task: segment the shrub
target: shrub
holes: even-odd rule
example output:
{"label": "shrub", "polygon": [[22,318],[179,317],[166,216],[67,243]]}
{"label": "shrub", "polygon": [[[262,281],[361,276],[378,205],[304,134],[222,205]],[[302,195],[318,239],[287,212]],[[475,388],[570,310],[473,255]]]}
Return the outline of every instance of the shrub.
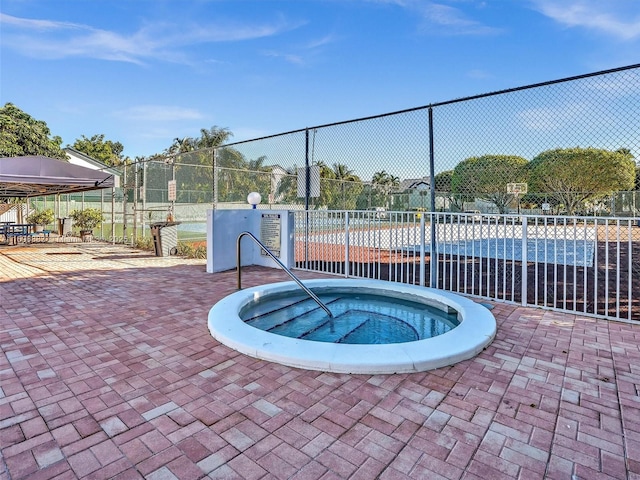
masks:
{"label": "shrub", "polygon": [[141,250],[154,251],[154,247],[153,240],[151,237],[139,237],[134,240],[134,247]]}
{"label": "shrub", "polygon": [[44,209],[46,210],[36,211],[32,212],[26,219],[28,223],[45,226],[51,224],[54,220],[54,213],[52,209]]}
{"label": "shrub", "polygon": [[206,245],[202,245],[201,242],[195,243],[191,243],[179,242],[177,249],[178,250],[177,254],[184,257],[202,259],[206,258],[207,253],[206,249]]}
{"label": "shrub", "polygon": [[92,230],[103,221],[103,217],[101,209],[92,208],[88,208],[83,210],[75,210],[71,212],[70,216],[73,220],[74,224],[81,230]]}

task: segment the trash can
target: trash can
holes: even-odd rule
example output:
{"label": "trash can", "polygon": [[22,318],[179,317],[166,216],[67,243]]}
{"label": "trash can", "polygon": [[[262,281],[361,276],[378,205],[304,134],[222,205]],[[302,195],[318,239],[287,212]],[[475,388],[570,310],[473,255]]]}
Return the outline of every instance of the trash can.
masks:
{"label": "trash can", "polygon": [[66,217],[62,218],[58,218],[58,234],[61,236],[67,236],[71,234],[72,232],[72,218]]}
{"label": "trash can", "polygon": [[160,257],[164,256],[175,255],[177,252],[178,239],[177,230],[177,226],[181,222],[157,222],[150,225],[154,247],[155,255]]}

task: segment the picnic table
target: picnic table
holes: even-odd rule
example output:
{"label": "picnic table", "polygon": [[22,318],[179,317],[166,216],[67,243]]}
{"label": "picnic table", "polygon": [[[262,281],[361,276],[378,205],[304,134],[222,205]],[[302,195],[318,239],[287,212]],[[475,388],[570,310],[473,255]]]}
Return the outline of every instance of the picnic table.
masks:
{"label": "picnic table", "polygon": [[49,241],[50,230],[43,230],[39,232],[35,232],[36,224],[26,223],[2,222],[0,224],[0,234],[4,236],[5,244],[17,245],[20,240],[22,240],[26,243],[31,243],[35,238],[42,239],[42,241]]}
{"label": "picnic table", "polygon": [[3,238],[3,243],[8,243],[8,239],[6,234],[8,229],[8,226],[13,224],[16,222],[10,221],[3,221],[1,222],[0,223],[0,234]]}

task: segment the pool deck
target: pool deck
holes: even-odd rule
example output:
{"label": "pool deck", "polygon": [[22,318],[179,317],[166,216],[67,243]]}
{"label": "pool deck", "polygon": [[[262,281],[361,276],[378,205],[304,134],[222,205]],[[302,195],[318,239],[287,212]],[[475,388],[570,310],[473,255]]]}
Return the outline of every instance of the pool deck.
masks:
{"label": "pool deck", "polygon": [[[123,247],[97,243],[41,244],[0,248],[0,480],[93,478],[140,479],[453,479],[640,479],[640,326],[504,304],[494,304],[498,328],[496,340],[478,356],[453,366],[422,373],[387,375],[350,375],[301,370],[246,357],[213,340],[207,329],[207,314],[213,303],[236,290],[236,271],[207,275],[204,261],[155,256]],[[289,279],[281,271],[252,267],[243,269],[243,287]],[[318,278],[322,275],[299,272],[302,279]]]}

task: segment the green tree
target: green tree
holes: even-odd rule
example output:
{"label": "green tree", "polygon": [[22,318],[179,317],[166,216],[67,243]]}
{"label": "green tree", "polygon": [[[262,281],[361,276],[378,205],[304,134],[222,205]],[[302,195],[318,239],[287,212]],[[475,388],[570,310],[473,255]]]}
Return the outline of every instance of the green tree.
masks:
{"label": "green tree", "polygon": [[202,149],[215,148],[227,143],[233,135],[230,129],[213,126],[209,129],[201,129],[199,138],[186,137],[182,138],[175,138],[172,145],[164,152],[169,155],[173,155],[191,152]]}
{"label": "green tree", "polygon": [[383,206],[389,208],[389,199],[392,192],[397,189],[400,183],[399,177],[390,174],[383,170],[384,171],[375,172],[372,178],[372,189],[376,194],[372,203],[376,206]]}
{"label": "green tree", "polygon": [[268,197],[271,192],[271,167],[263,166],[266,160],[266,156],[261,156],[255,159],[248,160],[241,170],[235,172],[238,177],[237,185],[238,191],[242,201],[246,201],[247,195],[251,192],[256,192],[260,193],[264,202],[268,202]]}
{"label": "green tree", "polygon": [[202,149],[180,154],[171,158],[174,166],[177,192],[177,201],[183,203],[202,203],[212,201],[213,191],[213,151],[210,149]]}
{"label": "green tree", "polygon": [[200,129],[201,136],[197,143],[197,149],[218,147],[228,142],[228,140],[234,135],[228,128],[224,128],[213,126],[209,130],[205,129]]}
{"label": "green tree", "polygon": [[322,162],[318,162],[320,169],[321,185],[319,203],[321,205],[325,205],[330,209],[345,209],[343,210],[355,209],[357,199],[363,189],[363,185],[361,180],[347,165],[339,163],[334,163],[332,169]]}
{"label": "green tree", "polygon": [[11,103],[6,103],[0,110],[0,157],[10,157],[36,155],[42,155],[67,161],[67,154],[61,149],[62,139],[58,136],[52,137],[49,129],[44,121],[36,120]]}
{"label": "green tree", "polygon": [[235,149],[226,147],[216,150],[216,158],[218,201],[223,202],[245,202],[248,194],[253,191],[260,193],[266,203],[271,190],[271,166],[265,166],[266,157],[262,156],[255,159],[248,160],[239,152]]}
{"label": "green tree", "polygon": [[[164,154],[171,157],[175,168],[177,187],[180,194],[179,201],[191,203],[197,203],[211,201],[211,196],[214,173],[213,156],[216,149],[216,164],[219,168],[231,159],[239,160],[235,163],[234,168],[243,168],[243,157],[233,149],[217,149],[230,139],[233,135],[228,129],[213,126],[209,129],[201,129],[199,138],[186,137],[182,138],[175,138],[171,146],[165,150]],[[229,191],[218,188],[218,201],[227,201]],[[219,169],[224,180],[227,172]],[[225,182],[228,186],[234,182]]]}
{"label": "green tree", "polygon": [[466,195],[494,203],[500,213],[506,213],[507,207],[514,197],[506,191],[507,183],[521,183],[527,181],[527,160],[519,156],[501,155],[486,155],[478,157],[471,157],[461,162],[455,167],[451,182],[454,194]]}
{"label": "green tree", "polygon": [[336,180],[345,181],[358,181],[360,180],[355,174],[347,165],[339,163],[333,163],[333,176]]}
{"label": "green tree", "polygon": [[286,173],[279,176],[276,185],[276,189],[274,193],[275,203],[289,203],[291,204],[300,203],[297,194],[297,166],[294,165],[293,167],[285,169]]}
{"label": "green tree", "polygon": [[435,190],[437,194],[446,194],[452,192],[452,186],[453,170],[448,170],[439,173],[435,175]]}
{"label": "green tree", "polygon": [[[143,177],[144,179],[144,193],[147,201],[161,203],[168,202],[167,194],[168,182],[173,176],[172,165],[166,163],[162,157],[155,156],[147,159],[136,158],[136,161],[145,161],[146,176],[138,175],[139,186],[143,184]],[[134,173],[129,173],[127,179],[129,184],[124,187],[134,187],[133,182],[135,178]]]}
{"label": "green tree", "polygon": [[436,196],[439,196],[445,199],[445,202],[449,202],[449,211],[464,211],[464,203],[467,201],[471,202],[475,199],[471,196],[457,193],[454,192],[452,183],[454,172],[453,170],[447,170],[435,175],[435,186]]}
{"label": "green tree", "polygon": [[240,201],[238,181],[240,176],[239,172],[246,163],[244,156],[240,152],[235,149],[226,147],[215,150],[216,159],[216,163],[217,181],[216,185],[217,191],[217,198],[219,202]]}
{"label": "green tree", "polygon": [[631,154],[628,150],[611,151],[593,148],[569,148],[548,150],[535,157],[530,163],[530,185],[534,191],[547,194],[565,207],[568,214],[572,214],[587,201],[593,202],[617,191],[626,190],[631,190],[634,186],[636,174],[636,167]]}
{"label": "green tree", "polygon": [[166,154],[171,155],[175,155],[192,151],[196,150],[195,139],[188,137],[182,138],[175,138],[172,144],[165,152]]}
{"label": "green tree", "polygon": [[124,146],[119,142],[114,142],[110,140],[105,140],[105,134],[98,135],[93,135],[90,139],[82,134],[81,138],[76,140],[72,146],[76,150],[82,152],[91,157],[109,166],[120,166],[128,162],[123,155]]}
{"label": "green tree", "polygon": [[384,170],[374,173],[372,179],[372,183],[375,187],[388,193],[395,186],[399,185],[399,178],[390,174]]}

